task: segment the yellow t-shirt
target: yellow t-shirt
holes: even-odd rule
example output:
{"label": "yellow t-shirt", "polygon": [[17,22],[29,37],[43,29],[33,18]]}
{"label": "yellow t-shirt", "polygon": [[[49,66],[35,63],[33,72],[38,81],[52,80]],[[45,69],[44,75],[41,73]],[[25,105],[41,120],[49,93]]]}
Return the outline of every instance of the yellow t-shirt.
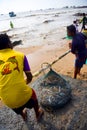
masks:
{"label": "yellow t-shirt", "polygon": [[21,53],[11,49],[2,49],[4,50],[0,50],[0,96],[2,100],[8,107],[13,108],[17,108],[23,105],[30,99],[32,95],[32,91],[31,87],[30,87],[25,83],[23,70],[24,64],[24,54]]}

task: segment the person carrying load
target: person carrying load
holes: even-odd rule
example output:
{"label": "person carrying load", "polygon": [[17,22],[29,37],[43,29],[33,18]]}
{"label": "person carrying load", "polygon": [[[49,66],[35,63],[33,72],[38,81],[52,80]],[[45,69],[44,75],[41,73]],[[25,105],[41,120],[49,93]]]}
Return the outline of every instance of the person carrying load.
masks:
{"label": "person carrying load", "polygon": [[[37,121],[39,121],[44,112],[42,108],[38,105],[38,101],[35,90],[29,86],[28,85],[32,80],[32,75],[29,64],[27,58],[23,53],[13,50],[13,48],[10,40],[8,35],[6,34],[0,34],[0,98],[4,103],[6,105],[10,108],[16,113],[21,115],[25,121],[27,117],[27,112],[25,108],[34,108],[34,109],[36,116]],[[26,76],[26,79],[24,79],[24,72]]]}
{"label": "person carrying load", "polygon": [[74,79],[75,78],[76,79],[77,78],[77,74],[80,74],[81,69],[86,62],[87,54],[86,42],[87,38],[84,34],[80,32],[81,33],[76,33],[76,29],[74,25],[69,25],[71,26],[67,26],[67,35],[72,37],[72,42],[69,43],[69,47],[71,50],[71,51],[75,56],[76,57],[75,62]]}

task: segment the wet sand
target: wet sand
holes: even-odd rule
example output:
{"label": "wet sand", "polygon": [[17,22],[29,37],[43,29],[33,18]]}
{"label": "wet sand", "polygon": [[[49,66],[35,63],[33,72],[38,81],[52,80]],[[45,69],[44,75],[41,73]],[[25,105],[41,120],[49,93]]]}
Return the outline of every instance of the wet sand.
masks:
{"label": "wet sand", "polygon": [[[44,63],[48,63],[50,64],[64,54],[69,50],[68,43],[71,41],[64,39],[66,40],[62,40],[60,41],[61,45],[61,46],[56,45],[58,44],[47,44],[40,46],[36,46],[25,48],[21,48],[15,47],[14,49],[22,52],[27,56],[31,69],[32,74],[33,74],[41,69],[41,65]],[[56,62],[52,67],[57,73],[69,76],[72,78],[73,78],[74,66],[74,61],[75,57],[71,52]],[[82,80],[86,80],[87,76],[86,77],[87,70],[86,72],[87,68],[87,65],[84,65],[81,71],[81,73],[82,75],[77,77],[77,78]]]}

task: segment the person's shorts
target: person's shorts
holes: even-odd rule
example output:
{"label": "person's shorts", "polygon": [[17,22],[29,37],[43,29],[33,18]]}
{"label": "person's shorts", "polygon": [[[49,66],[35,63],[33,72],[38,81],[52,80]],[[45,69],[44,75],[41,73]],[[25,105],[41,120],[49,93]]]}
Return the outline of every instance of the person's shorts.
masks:
{"label": "person's shorts", "polygon": [[75,67],[82,68],[83,66],[86,62],[86,58],[82,59],[80,59],[76,58],[75,61]]}
{"label": "person's shorts", "polygon": [[34,90],[32,89],[33,92],[31,97],[27,103],[22,106],[18,108],[12,109],[15,113],[20,114],[22,114],[23,109],[26,108],[30,108],[30,109],[34,107],[37,102],[37,97]]}

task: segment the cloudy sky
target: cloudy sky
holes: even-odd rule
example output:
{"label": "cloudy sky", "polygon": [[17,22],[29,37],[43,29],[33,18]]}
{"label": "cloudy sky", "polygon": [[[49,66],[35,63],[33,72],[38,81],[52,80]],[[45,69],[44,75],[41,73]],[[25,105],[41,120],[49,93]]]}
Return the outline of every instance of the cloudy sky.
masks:
{"label": "cloudy sky", "polygon": [[3,13],[7,13],[11,11],[18,12],[24,11],[35,10],[40,9],[55,8],[60,8],[66,6],[84,6],[82,5],[86,6],[85,5],[87,6],[87,0],[0,0],[0,14]]}

